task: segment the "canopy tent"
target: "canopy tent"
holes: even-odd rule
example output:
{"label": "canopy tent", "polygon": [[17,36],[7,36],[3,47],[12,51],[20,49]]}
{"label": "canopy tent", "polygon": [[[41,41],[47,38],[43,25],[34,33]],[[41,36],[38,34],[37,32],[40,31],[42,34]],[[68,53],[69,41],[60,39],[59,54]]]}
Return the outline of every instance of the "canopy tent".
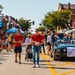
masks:
{"label": "canopy tent", "polygon": [[[17,31],[18,29],[14,27],[10,28],[12,29],[7,30],[6,34],[7,33],[9,34],[13,33],[17,33]],[[20,29],[21,34],[22,34],[24,33],[25,32]]]}
{"label": "canopy tent", "polygon": [[65,32],[65,34],[69,34],[75,32],[75,29],[71,29],[73,30],[69,30]]}

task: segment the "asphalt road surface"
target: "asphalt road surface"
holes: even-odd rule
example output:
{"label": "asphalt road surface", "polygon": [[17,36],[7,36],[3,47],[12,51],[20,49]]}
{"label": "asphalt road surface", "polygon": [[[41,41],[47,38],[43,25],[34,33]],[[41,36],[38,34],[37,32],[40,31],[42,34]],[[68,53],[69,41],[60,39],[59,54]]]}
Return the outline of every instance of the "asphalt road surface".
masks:
{"label": "asphalt road surface", "polygon": [[32,61],[28,60],[30,61],[25,61],[24,57],[25,59],[25,49],[23,46],[22,59],[22,64],[16,63],[15,64],[14,57],[14,52],[9,52],[8,50],[8,52],[4,50],[0,53],[0,75],[75,75],[75,61],[74,60],[70,61],[71,60],[64,61],[66,60],[60,61],[53,61],[53,58],[49,58],[51,57],[44,54],[40,54],[40,67],[38,68],[39,67],[34,68],[32,67],[33,65]]}

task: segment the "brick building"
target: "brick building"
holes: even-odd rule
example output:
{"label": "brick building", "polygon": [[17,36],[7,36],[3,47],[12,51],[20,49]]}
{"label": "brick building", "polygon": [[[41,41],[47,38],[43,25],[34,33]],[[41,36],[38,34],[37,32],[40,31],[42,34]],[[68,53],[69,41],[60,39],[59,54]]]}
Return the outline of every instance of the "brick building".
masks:
{"label": "brick building", "polygon": [[75,22],[75,4],[69,4],[71,3],[65,4],[63,4],[59,3],[58,10],[58,11],[65,10],[70,10],[71,12],[70,19],[71,23]]}

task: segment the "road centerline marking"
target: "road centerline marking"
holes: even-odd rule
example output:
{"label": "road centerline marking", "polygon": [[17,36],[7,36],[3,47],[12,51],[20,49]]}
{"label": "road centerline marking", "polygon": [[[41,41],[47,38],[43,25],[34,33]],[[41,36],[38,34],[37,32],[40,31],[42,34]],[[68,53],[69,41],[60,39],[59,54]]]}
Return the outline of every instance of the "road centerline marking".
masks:
{"label": "road centerline marking", "polygon": [[[54,69],[52,67],[54,66],[51,66],[50,62],[46,62],[47,66],[49,67],[49,71],[50,71],[52,75],[58,75]],[[47,60],[47,55],[41,55],[41,58],[42,56],[44,60]]]}

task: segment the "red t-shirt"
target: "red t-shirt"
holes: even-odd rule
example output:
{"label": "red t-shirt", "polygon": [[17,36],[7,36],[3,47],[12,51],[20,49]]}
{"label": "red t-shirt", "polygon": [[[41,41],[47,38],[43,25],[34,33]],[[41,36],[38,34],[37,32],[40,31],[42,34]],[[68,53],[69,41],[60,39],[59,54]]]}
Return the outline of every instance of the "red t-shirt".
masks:
{"label": "red t-shirt", "polygon": [[16,47],[20,47],[21,45],[21,43],[17,43],[17,40],[18,41],[22,41],[23,38],[22,35],[15,34],[14,37],[14,39],[16,42],[14,45]]}
{"label": "red t-shirt", "polygon": [[33,34],[32,39],[34,41],[41,43],[42,41],[43,39],[44,41],[44,36],[40,35]]}

